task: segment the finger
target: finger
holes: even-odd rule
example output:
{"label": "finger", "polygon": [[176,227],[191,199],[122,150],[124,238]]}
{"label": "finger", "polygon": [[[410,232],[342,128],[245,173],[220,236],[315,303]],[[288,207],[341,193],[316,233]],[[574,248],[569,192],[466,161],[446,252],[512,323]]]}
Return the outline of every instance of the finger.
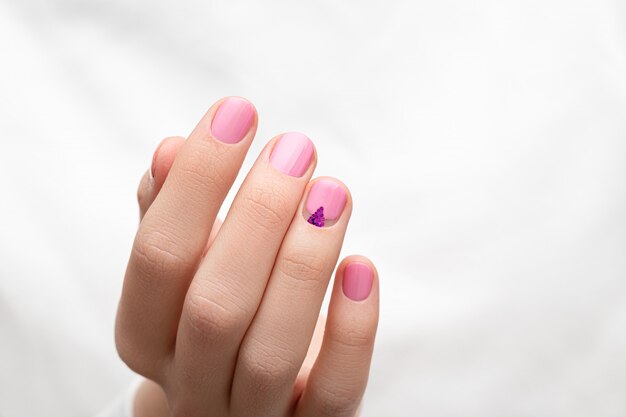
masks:
{"label": "finger", "polygon": [[143,176],[138,189],[137,195],[140,211],[140,219],[142,219],[156,197],[166,178],[178,152],[184,143],[184,138],[180,137],[168,137],[161,142],[156,149],[153,155],[151,167]]}
{"label": "finger", "polygon": [[[140,211],[140,220],[142,219],[156,197],[162,186],[168,174],[178,152],[184,143],[185,138],[179,137],[168,137],[162,141],[154,152],[151,167],[143,176],[139,186],[137,195]],[[212,243],[221,226],[222,222],[218,217],[214,223],[206,246],[202,255],[204,255]]]}
{"label": "finger", "polygon": [[231,402],[234,416],[247,416],[254,412],[264,416],[284,416],[291,406],[293,386],[308,349],[330,277],[337,262],[350,216],[352,205],[348,190],[340,181],[330,178],[323,178],[312,181],[284,239],[262,301],[241,345],[234,378]]}
{"label": "finger", "polygon": [[134,242],[127,270],[117,316],[116,344],[121,357],[132,369],[158,382],[159,372],[172,353],[181,309],[186,292],[206,245],[218,211],[239,170],[256,130],[257,120],[255,108],[245,99],[232,97],[221,100],[211,107],[179,150],[160,191],[142,221]]}
{"label": "finger", "polygon": [[[140,221],[158,194],[158,191],[155,191],[156,187],[154,184],[154,180],[149,171],[146,171],[141,181],[138,192],[138,200],[140,207]],[[216,218],[211,230],[209,238],[204,250],[202,257],[205,255],[218,233],[222,223],[221,219]]]}
{"label": "finger", "polygon": [[328,316],[322,348],[310,374],[303,394],[297,406],[296,417],[353,417],[357,411],[366,387],[378,320],[379,306],[378,274],[373,264],[366,257],[350,256],[342,261],[337,270]]}
{"label": "finger", "polygon": [[291,402],[295,404],[302,394],[306,385],[307,379],[321,349],[324,334],[324,330],[326,323],[326,317],[324,314],[320,314],[317,322],[315,328],[307,353],[299,372],[295,382]]}
{"label": "finger", "polygon": [[153,201],[157,194],[154,189],[154,180],[150,173],[150,168],[144,172],[141,178],[137,191],[137,200],[139,208],[140,223],[143,218],[147,210]]}
{"label": "finger", "polygon": [[275,260],[279,248],[315,166],[315,149],[309,138],[299,133],[287,133],[271,141],[260,154],[238,193],[218,235],[199,268],[186,297],[178,335],[175,363],[184,372],[185,386],[196,388],[198,392],[187,391],[188,398],[200,398],[204,404],[197,404],[198,409],[210,405],[212,410],[226,409],[229,395],[237,352],[242,338],[257,309]]}

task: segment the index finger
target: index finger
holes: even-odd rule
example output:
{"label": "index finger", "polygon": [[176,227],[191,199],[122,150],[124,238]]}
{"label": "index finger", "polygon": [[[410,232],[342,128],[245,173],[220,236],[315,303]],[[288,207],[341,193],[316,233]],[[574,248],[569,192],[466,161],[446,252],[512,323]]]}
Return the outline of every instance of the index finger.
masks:
{"label": "index finger", "polygon": [[[229,97],[215,103],[200,121],[179,151],[167,177],[158,195],[145,215],[135,239],[125,278],[118,314],[116,330],[117,345],[121,356],[137,371],[149,372],[154,363],[172,350],[184,297],[194,272],[201,257],[219,209],[239,170],[256,131],[257,115],[253,105],[243,98]],[[141,351],[141,358],[124,358]]]}

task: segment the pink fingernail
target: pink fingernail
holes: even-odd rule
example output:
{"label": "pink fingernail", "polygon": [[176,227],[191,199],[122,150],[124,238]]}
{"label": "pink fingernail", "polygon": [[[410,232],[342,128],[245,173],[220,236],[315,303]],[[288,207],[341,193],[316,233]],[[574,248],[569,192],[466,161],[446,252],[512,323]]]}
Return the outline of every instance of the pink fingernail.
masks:
{"label": "pink fingernail", "polygon": [[318,227],[330,226],[329,221],[331,222],[339,218],[344,208],[347,198],[346,192],[341,185],[333,181],[323,179],[315,182],[309,192],[306,203],[306,209],[310,215],[307,221],[312,224]]}
{"label": "pink fingernail", "polygon": [[214,137],[222,142],[232,144],[237,143],[245,137],[251,126],[254,119],[255,110],[252,104],[245,99],[238,97],[231,97],[224,100],[216,112],[211,125],[211,132]]}
{"label": "pink fingernail", "polygon": [[373,274],[368,264],[360,262],[353,262],[345,266],[342,286],[344,294],[349,298],[355,301],[361,301],[367,299],[371,291],[373,280]]}
{"label": "pink fingernail", "polygon": [[308,137],[303,134],[295,132],[283,134],[275,145],[269,158],[271,165],[288,175],[298,177],[302,176],[307,170],[311,162],[314,152],[314,147],[312,142]]}

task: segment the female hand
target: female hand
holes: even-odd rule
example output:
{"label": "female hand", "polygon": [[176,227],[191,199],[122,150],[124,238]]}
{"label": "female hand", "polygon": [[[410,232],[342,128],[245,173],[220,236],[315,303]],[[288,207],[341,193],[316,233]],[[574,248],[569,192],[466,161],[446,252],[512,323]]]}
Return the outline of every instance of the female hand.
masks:
{"label": "female hand", "polygon": [[274,138],[265,146],[238,192],[222,225],[215,217],[240,168],[257,128],[257,115],[253,106],[243,98],[231,97],[218,101],[202,118],[187,140],[180,138],[165,139],[155,153],[151,174],[144,175],[138,194],[142,219],[130,255],[116,322],[116,346],[121,357],[129,367],[150,380],[138,391],[136,416],[283,416],[355,416],[366,385],[378,318],[378,279],[376,269],[368,259],[357,255],[346,258],[338,266],[321,348],[310,369],[304,365],[329,279],[336,264],[352,208],[352,200],[346,187],[334,178],[320,178],[309,182],[316,164],[316,152],[309,138],[299,133],[287,133]]}

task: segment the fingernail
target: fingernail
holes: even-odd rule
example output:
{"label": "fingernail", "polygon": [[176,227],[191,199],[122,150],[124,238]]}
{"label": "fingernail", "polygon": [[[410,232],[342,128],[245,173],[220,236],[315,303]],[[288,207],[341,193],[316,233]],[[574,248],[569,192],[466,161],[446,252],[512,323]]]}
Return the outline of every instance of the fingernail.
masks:
{"label": "fingernail", "polygon": [[245,99],[238,97],[231,97],[224,100],[216,112],[212,122],[211,129],[212,135],[221,142],[232,144],[237,143],[243,139],[249,130],[254,119],[255,110],[252,104]]}
{"label": "fingernail", "polygon": [[314,146],[311,140],[305,134],[294,132],[283,134],[274,147],[269,159],[272,166],[286,174],[291,176],[298,177],[302,176],[307,170],[311,162],[314,152]]}
{"label": "fingernail", "polygon": [[367,298],[371,291],[373,280],[373,274],[368,264],[360,262],[353,262],[345,266],[342,286],[344,294],[349,298],[355,301],[361,301]]}
{"label": "fingernail", "polygon": [[330,226],[340,217],[345,205],[347,198],[346,192],[342,186],[334,181],[321,179],[315,182],[309,192],[306,203],[306,209],[310,216],[307,221],[312,224],[318,227]]}

